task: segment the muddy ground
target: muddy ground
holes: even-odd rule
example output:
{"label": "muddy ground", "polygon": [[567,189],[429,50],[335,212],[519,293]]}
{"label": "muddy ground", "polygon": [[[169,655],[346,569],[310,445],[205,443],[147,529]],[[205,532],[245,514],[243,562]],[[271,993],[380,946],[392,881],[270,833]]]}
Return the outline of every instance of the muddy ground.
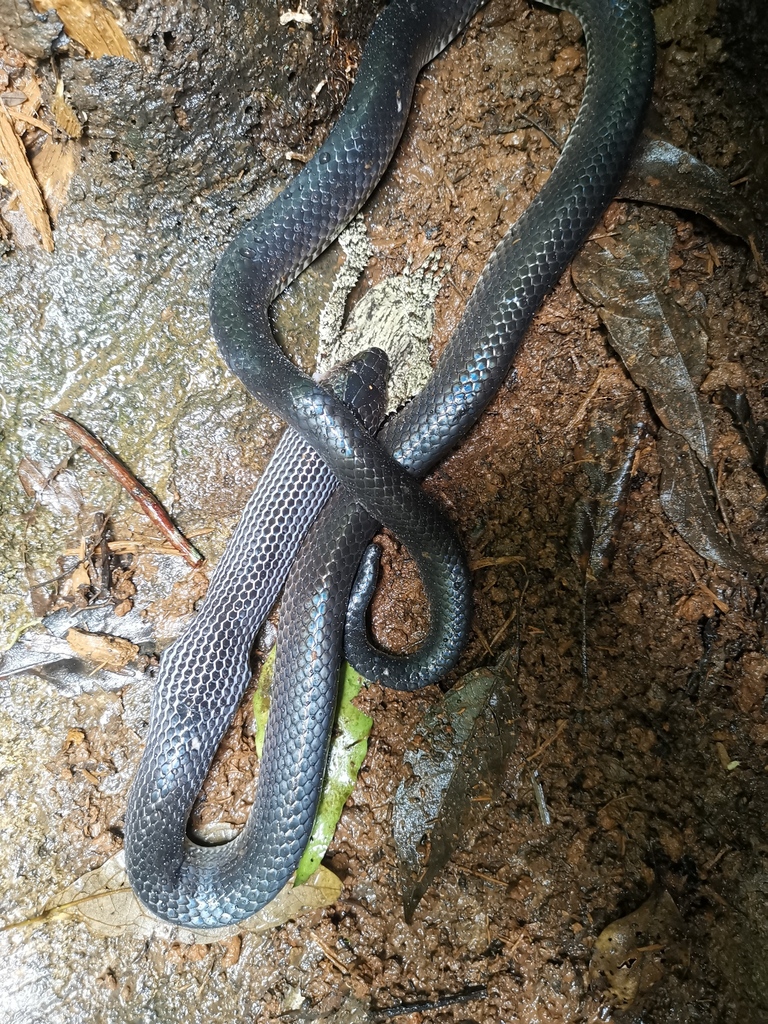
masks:
{"label": "muddy ground", "polygon": [[[411,731],[441,689],[403,696],[373,685],[360,702],[375,720],[369,753],[326,860],[345,882],[339,902],[259,939],[246,935],[235,964],[231,944],[183,946],[165,940],[91,939],[80,924],[10,934],[8,955],[22,963],[40,942],[39,963],[55,959],[43,936],[56,929],[63,959],[91,955],[100,964],[52,986],[45,1019],[114,1021],[363,1019],[375,1009],[429,1003],[405,1021],[757,1023],[768,1016],[766,818],[768,759],[766,605],[761,582],[720,568],[696,554],[665,516],[659,501],[658,421],[648,404],[612,566],[586,589],[587,680],[582,669],[582,575],[568,547],[575,503],[588,487],[577,453],[590,407],[632,394],[632,384],[598,317],[566,276],[535,319],[509,382],[467,441],[425,485],[449,513],[474,564],[474,634],[454,678],[518,645],[519,739],[501,788],[406,925],[401,906],[392,831],[392,801]],[[458,41],[422,75],[401,150],[364,216],[376,254],[357,292],[437,251],[451,268],[437,302],[434,354],[444,345],[492,248],[546,178],[562,143],[578,109],[586,69],[580,34],[572,20],[517,0],[492,0]],[[700,317],[708,337],[706,402],[711,405],[718,486],[734,530],[754,558],[767,562],[766,490],[729,415],[715,400],[722,383],[743,384],[758,423],[768,419],[768,285],[748,247],[695,215],[623,202],[613,204],[597,234],[628,223],[672,228],[668,293]],[[756,238],[765,230],[768,211],[766,101],[760,83],[768,48],[759,16],[746,1],[679,0],[658,7],[659,63],[649,128],[724,172],[754,209]],[[47,855],[64,845],[71,878],[119,849],[126,788],[103,793],[92,765],[119,763],[126,782],[141,753],[141,737],[121,724],[121,694],[91,694],[56,706],[46,762],[33,785],[72,788],[67,819],[49,818]],[[288,25],[281,69],[298,82],[260,120],[262,166],[286,149],[311,154],[344,93],[364,25],[337,16],[330,4],[306,4],[313,26]],[[600,931],[651,899],[658,913],[662,956],[650,949],[636,999],[626,1008],[589,967]],[[425,623],[413,570],[396,543],[389,541],[373,623],[382,642],[401,649]],[[254,773],[251,725],[242,715],[225,745],[197,818],[244,821]],[[330,47],[338,57],[328,111],[295,99],[307,94]],[[215,517],[216,475],[195,508],[198,526]],[[210,186],[190,159],[173,193]],[[184,66],[195,40],[176,39],[167,59]],[[184,577],[178,587],[184,610],[201,588]],[[549,813],[546,825],[530,779],[535,768]],[[468,990],[471,1001],[442,1007],[434,1001]],[[39,680],[31,684],[45,708],[53,699]],[[637,974],[635,955],[617,971]],[[27,907],[39,908],[35,891],[26,891]],[[185,521],[184,489],[175,515]]]}

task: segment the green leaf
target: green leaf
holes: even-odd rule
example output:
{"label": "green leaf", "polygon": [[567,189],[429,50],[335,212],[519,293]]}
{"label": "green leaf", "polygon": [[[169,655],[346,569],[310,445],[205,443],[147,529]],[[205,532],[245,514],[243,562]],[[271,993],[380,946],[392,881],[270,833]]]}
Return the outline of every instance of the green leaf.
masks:
{"label": "green leaf", "polygon": [[[297,869],[295,885],[300,885],[312,876],[318,868],[332,839],[345,803],[353,789],[368,748],[368,739],[373,722],[371,718],[356,708],[352,702],[359,693],[364,679],[346,662],[342,671],[340,698],[324,781],[312,835]],[[269,708],[269,694],[274,672],[275,654],[273,650],[266,660],[261,671],[254,700],[254,710],[256,721],[256,753],[261,757]]]}

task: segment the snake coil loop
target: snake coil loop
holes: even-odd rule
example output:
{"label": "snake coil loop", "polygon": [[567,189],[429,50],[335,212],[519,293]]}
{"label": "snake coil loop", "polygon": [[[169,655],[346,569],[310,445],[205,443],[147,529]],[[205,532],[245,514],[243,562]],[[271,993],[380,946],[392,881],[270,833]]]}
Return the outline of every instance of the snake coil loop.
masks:
{"label": "snake coil loop", "polygon": [[[587,83],[579,115],[547,184],[492,254],[426,388],[373,437],[339,398],[300,373],[274,343],[267,312],[272,299],[334,238],[370,195],[400,140],[418,71],[459,32],[484,0],[393,0],[376,22],[343,113],[324,145],[288,186],[228,247],[217,268],[211,288],[211,322],[223,357],[250,392],[283,417],[321,457],[341,484],[315,523],[292,568],[284,596],[270,712],[256,800],[241,836],[222,847],[202,848],[185,839],[186,821],[214,754],[248,683],[247,652],[262,602],[272,603],[282,582],[280,566],[289,563],[313,514],[296,496],[306,484],[304,467],[289,464],[281,447],[269,469],[282,497],[260,485],[220,564],[198,619],[164,656],[154,697],[146,749],[130,796],[126,822],[126,861],[131,882],[142,903],[163,919],[193,927],[218,927],[246,918],[268,903],[291,877],[311,832],[324,770],[335,701],[345,615],[356,570],[378,523],[384,522],[416,557],[430,601],[430,638],[415,660],[384,656],[369,645],[356,617],[349,629],[357,669],[403,688],[418,686],[451,664],[467,633],[468,583],[459,545],[416,483],[465,435],[502,385],[528,324],[618,189],[642,122],[653,78],[654,40],[649,0],[549,0],[550,5],[574,13],[584,27],[588,56]],[[324,500],[334,485],[319,462],[308,472]],[[277,537],[267,518],[282,515],[282,537]],[[253,512],[264,498],[266,511]]]}

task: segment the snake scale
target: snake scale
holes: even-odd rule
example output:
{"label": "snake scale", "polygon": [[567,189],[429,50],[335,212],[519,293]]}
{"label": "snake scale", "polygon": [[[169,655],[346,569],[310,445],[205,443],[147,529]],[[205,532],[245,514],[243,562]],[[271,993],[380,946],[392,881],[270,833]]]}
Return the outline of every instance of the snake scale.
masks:
{"label": "snake scale", "polygon": [[[433,680],[453,666],[467,634],[469,583],[459,543],[417,484],[467,433],[501,386],[533,315],[588,235],[622,181],[651,92],[655,46],[649,0],[549,0],[548,5],[575,14],[584,29],[588,58],[587,83],[578,117],[547,183],[489,259],[426,388],[375,433],[376,400],[365,397],[384,369],[381,352],[362,356],[328,387],[302,374],[273,340],[268,313],[271,302],[338,234],[367,200],[394,153],[406,121],[418,72],[459,33],[485,0],[393,0],[374,24],[344,110],[323,146],[277,198],[238,234],[222,256],[213,277],[210,306],[213,331],[225,362],[252,394],[282,417],[290,427],[230,542],[196,620],[163,657],[153,700],[146,748],[129,799],[125,831],[126,864],[132,886],[143,904],[165,921],[207,929],[242,921],[268,903],[290,879],[311,832],[325,766],[346,627],[346,655],[364,675],[409,690]],[[217,747],[249,682],[248,652],[256,629],[279,592],[292,561],[282,605],[272,702],[255,804],[239,837],[219,847],[202,847],[186,838],[186,822]],[[414,556],[430,603],[430,630],[420,649],[405,658],[374,648],[366,635],[365,609],[376,565],[368,545],[379,524],[385,524]],[[352,592],[361,559],[368,569]]]}

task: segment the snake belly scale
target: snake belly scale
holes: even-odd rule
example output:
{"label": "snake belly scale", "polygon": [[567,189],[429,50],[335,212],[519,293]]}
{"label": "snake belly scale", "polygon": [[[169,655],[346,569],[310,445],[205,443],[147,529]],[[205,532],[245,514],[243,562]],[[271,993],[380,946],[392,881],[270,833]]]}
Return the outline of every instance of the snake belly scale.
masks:
{"label": "snake belly scale", "polygon": [[[269,469],[282,497],[261,509],[256,494],[228,547],[195,624],[164,655],[154,695],[147,744],[130,796],[125,829],[126,862],[131,883],[143,904],[164,920],[192,927],[221,927],[246,918],[268,903],[291,878],[312,829],[326,759],[347,617],[346,652],[361,673],[406,690],[426,684],[451,667],[466,637],[469,593],[466,569],[456,540],[417,484],[467,433],[501,386],[532,317],[585,239],[622,181],[650,94],[655,50],[649,0],[550,0],[549,6],[574,13],[584,28],[588,57],[587,83],[578,118],[544,188],[492,254],[425,389],[373,436],[368,407],[358,415],[344,397],[306,377],[286,358],[272,337],[267,310],[277,294],[326,247],[366,201],[398,146],[418,71],[458,34],[485,0],[393,0],[375,23],[344,111],[321,149],[279,196],[233,240],[218,265],[211,288],[211,320],[223,359],[253,395],[282,416],[296,434],[290,444],[304,444],[301,473],[290,469],[288,456],[279,448]],[[241,835],[220,847],[201,847],[186,838],[186,822],[215,752],[248,683],[248,647],[259,622],[278,592],[305,531],[318,516],[292,567],[283,601],[272,703],[255,803]],[[387,656],[369,643],[364,620],[366,590],[350,599],[358,567],[376,527],[383,522],[416,558],[430,605],[430,634],[414,657]],[[253,532],[257,519],[281,553],[276,564],[265,565]],[[313,505],[297,478],[323,477],[321,501]],[[373,372],[364,360],[351,374]],[[336,481],[341,484],[319,514]]]}

